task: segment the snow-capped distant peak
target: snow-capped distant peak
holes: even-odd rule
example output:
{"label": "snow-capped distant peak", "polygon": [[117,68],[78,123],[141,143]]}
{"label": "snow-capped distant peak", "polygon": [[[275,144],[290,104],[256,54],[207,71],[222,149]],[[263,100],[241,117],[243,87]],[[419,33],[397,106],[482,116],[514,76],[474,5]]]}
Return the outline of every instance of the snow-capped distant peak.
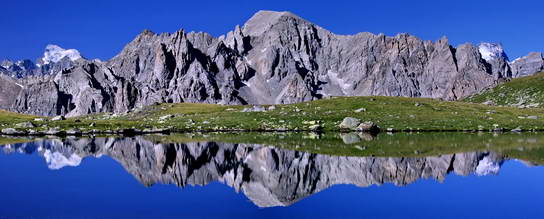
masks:
{"label": "snow-capped distant peak", "polygon": [[475,170],[476,175],[480,176],[491,175],[489,174],[497,175],[499,171],[500,167],[500,164],[491,160],[490,158],[486,156],[481,160],[479,162],[476,168],[476,172]]}
{"label": "snow-capped distant peak", "polygon": [[56,170],[60,169],[67,166],[73,166],[71,167],[79,166],[82,160],[82,158],[76,154],[72,154],[68,157],[67,157],[61,153],[57,152],[51,152],[50,150],[46,150],[44,154],[47,164],[49,169]]}
{"label": "snow-capped distant peak", "polygon": [[59,46],[50,44],[46,47],[42,61],[46,64],[53,63],[57,62],[61,60],[65,57],[68,57],[70,60],[75,61],[81,58],[82,58],[78,50],[72,49],[67,49],[67,50],[60,47]]}
{"label": "snow-capped distant peak", "polygon": [[494,60],[498,58],[504,58],[508,61],[508,57],[507,57],[501,44],[491,43],[481,43],[478,48],[481,55],[484,60],[489,61]]}

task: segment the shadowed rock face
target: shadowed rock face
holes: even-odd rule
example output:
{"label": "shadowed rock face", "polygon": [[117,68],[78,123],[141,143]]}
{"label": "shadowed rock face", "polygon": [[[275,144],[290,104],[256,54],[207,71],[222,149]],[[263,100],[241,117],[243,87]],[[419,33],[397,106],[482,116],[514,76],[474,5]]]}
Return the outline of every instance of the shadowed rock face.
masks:
{"label": "shadowed rock face", "polygon": [[149,31],[144,31],[125,47],[122,52],[107,62],[79,60],[75,65],[39,79],[22,79],[23,89],[12,103],[2,105],[16,112],[44,115],[62,115],[74,116],[97,112],[124,112],[137,107],[149,105],[156,102],[187,102],[237,104],[263,104],[292,103],[318,99],[329,96],[357,96],[372,95],[438,98],[449,100],[459,99],[500,83],[503,79],[511,77],[511,72],[506,56],[487,56],[484,60],[478,46],[464,44],[454,48],[445,37],[435,42],[421,40],[408,34],[401,34],[391,37],[381,34],[363,33],[347,36],[334,34],[297,16],[287,12],[260,11],[256,14],[242,27],[237,27],[226,35],[217,38],[205,33],[187,33],[182,30],[175,33],[155,34]]}
{"label": "shadowed rock face", "polygon": [[385,157],[352,157],[323,155],[280,149],[263,145],[205,142],[166,144],[153,143],[141,137],[132,138],[113,138],[46,140],[23,144],[5,145],[3,148],[5,152],[19,151],[25,153],[37,152],[44,157],[50,169],[58,169],[68,166],[78,166],[86,157],[98,157],[106,155],[116,160],[141,183],[148,186],[158,183],[165,184],[172,184],[182,187],[189,185],[205,185],[213,181],[219,181],[232,187],[237,191],[242,191],[252,202],[261,207],[282,206],[289,205],[315,193],[337,184],[349,184],[361,187],[390,183],[400,186],[409,184],[419,179],[434,179],[442,182],[448,173],[453,172],[460,175],[476,174],[480,175],[497,174],[504,158],[492,152],[478,152],[453,154],[430,157],[389,158]]}
{"label": "shadowed rock face", "polygon": [[10,109],[5,107],[8,106],[15,101],[16,98],[19,93],[22,89],[22,87],[13,79],[7,76],[0,74],[0,109]]}

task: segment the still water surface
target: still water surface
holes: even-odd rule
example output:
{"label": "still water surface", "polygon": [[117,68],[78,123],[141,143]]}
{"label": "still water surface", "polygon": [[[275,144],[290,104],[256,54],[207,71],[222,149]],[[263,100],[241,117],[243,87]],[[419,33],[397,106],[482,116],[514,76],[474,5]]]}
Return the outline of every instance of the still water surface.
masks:
{"label": "still water surface", "polygon": [[243,218],[422,218],[543,218],[544,191],[542,187],[544,180],[544,134],[507,134],[501,135],[444,133],[440,134],[411,134],[383,135],[376,137],[351,134],[319,136],[302,134],[221,136],[197,135],[77,138],[59,139],[4,139],[0,155],[0,217],[99,218],[206,218],[230,217]]}

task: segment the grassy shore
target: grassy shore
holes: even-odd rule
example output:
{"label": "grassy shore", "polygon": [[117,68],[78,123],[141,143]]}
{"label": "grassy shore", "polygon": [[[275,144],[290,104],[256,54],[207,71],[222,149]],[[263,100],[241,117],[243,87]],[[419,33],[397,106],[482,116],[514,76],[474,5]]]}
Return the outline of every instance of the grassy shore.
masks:
{"label": "grassy shore", "polygon": [[0,128],[15,128],[17,123],[28,121],[34,124],[36,128],[17,128],[19,130],[32,130],[44,131],[56,127],[62,130],[77,128],[84,132],[97,131],[112,131],[126,129],[150,130],[167,128],[172,131],[186,132],[197,131],[300,131],[309,130],[310,126],[318,123],[324,131],[340,131],[338,126],[345,117],[353,117],[365,121],[371,121],[378,124],[382,130],[403,131],[459,131],[478,130],[487,131],[497,128],[502,128],[506,130],[520,128],[524,130],[544,130],[544,108],[520,109],[516,107],[502,107],[463,102],[452,102],[421,98],[385,97],[338,97],[309,102],[274,106],[266,105],[260,106],[268,110],[261,112],[242,112],[253,106],[231,106],[187,103],[154,105],[138,109],[133,112],[119,115],[102,113],[68,119],[63,121],[51,121],[49,117],[44,121],[33,121],[37,117],[0,111]]}
{"label": "grassy shore", "polygon": [[468,102],[481,103],[488,102],[492,104],[507,106],[537,106],[544,107],[544,71],[531,76],[514,79],[510,81],[497,86],[493,88],[465,99]]}
{"label": "grassy shore", "polygon": [[29,121],[31,121],[36,118],[40,118],[36,116],[35,116],[20,114],[3,110],[0,110],[0,125],[5,124],[3,125],[10,124],[14,124]]}

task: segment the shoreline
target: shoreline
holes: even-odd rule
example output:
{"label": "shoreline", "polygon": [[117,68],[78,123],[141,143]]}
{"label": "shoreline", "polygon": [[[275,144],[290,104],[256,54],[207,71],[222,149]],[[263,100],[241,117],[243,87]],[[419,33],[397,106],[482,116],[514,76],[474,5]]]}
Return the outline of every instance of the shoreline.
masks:
{"label": "shoreline", "polygon": [[77,143],[83,148],[89,143],[95,141],[101,142],[105,139],[116,139],[120,140],[127,139],[142,139],[161,145],[199,143],[206,142],[259,145],[265,147],[270,147],[321,154],[328,154],[338,156],[386,156],[390,157],[407,156],[420,156],[434,154],[449,154],[461,151],[496,150],[511,149],[516,152],[520,147],[538,149],[539,153],[543,153],[544,132],[537,133],[533,132],[518,133],[506,132],[501,133],[483,132],[472,132],[468,133],[454,132],[411,132],[384,133],[376,135],[371,135],[367,133],[356,133],[352,132],[342,133],[325,132],[320,134],[304,132],[278,132],[274,133],[236,132],[222,133],[216,132],[194,133],[147,134],[141,135],[121,135],[117,134],[69,136],[8,136],[0,135],[0,146],[24,143],[47,141],[55,141]]}
{"label": "shoreline", "polygon": [[499,134],[504,133],[535,133],[544,132],[544,129],[527,129],[515,130],[511,129],[493,130],[456,130],[452,129],[438,130],[397,130],[373,132],[346,130],[313,131],[311,130],[172,130],[168,129],[147,131],[135,129],[122,129],[120,130],[107,130],[103,131],[97,130],[88,132],[84,131],[75,133],[67,131],[61,130],[56,133],[38,132],[34,132],[32,133],[27,131],[21,130],[16,133],[6,133],[0,132],[0,136],[32,137],[53,136],[61,137],[68,136],[84,136],[103,135],[134,136],[160,134],[164,134],[168,135],[173,134],[186,134],[197,133],[201,134],[206,133],[234,134],[241,133],[261,134],[276,133],[301,133],[324,134],[337,134],[356,133],[369,134],[375,136],[382,134],[407,133],[468,133],[495,133]]}

